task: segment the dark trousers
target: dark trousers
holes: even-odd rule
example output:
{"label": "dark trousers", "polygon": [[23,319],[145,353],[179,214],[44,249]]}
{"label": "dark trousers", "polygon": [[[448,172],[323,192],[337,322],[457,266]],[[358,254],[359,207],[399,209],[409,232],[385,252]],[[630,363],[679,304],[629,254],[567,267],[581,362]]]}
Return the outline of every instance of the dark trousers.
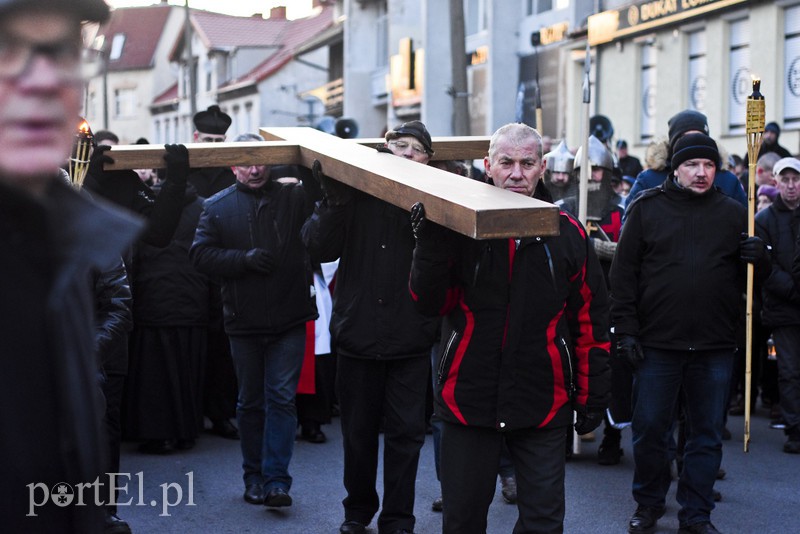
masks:
{"label": "dark trousers", "polygon": [[343,501],[346,519],[368,525],[379,508],[379,499],[376,488],[379,442],[379,430],[382,419],[384,426],[384,481],[383,504],[377,525],[380,533],[401,529],[413,531],[415,520],[413,513],[416,477],[420,450],[425,438],[425,405],[429,360],[425,357],[390,360],[363,359],[338,355],[337,381],[344,450],[344,483],[347,495]]}
{"label": "dark trousers", "polygon": [[780,392],[780,401],[781,413],[786,423],[785,434],[795,436],[800,435],[800,326],[791,325],[773,328],[773,337],[777,348],[778,360],[778,384]]}
{"label": "dark trousers", "polygon": [[566,431],[565,426],[543,429],[530,428],[501,433],[491,428],[471,427],[445,422],[441,445],[442,495],[444,504],[443,517],[443,534],[485,534],[487,526],[487,514],[495,492],[497,475],[504,443],[506,443],[513,462],[518,491],[517,503],[519,514],[513,533],[562,533],[565,512],[564,491]]}
{"label": "dark trousers", "polygon": [[[102,384],[102,390],[107,404],[103,421],[107,439],[109,455],[106,473],[118,473],[120,468],[121,419],[120,418],[125,375],[108,374]],[[106,489],[110,488],[110,478],[106,474],[104,482]],[[116,505],[107,506],[109,513],[116,513]],[[122,483],[118,481],[116,485]]]}

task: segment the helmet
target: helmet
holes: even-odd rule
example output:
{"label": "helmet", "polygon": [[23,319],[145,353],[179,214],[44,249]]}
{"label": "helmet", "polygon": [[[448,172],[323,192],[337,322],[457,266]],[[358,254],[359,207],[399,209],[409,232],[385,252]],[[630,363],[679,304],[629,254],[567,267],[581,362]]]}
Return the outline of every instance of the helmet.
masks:
{"label": "helmet", "polygon": [[[603,142],[593,135],[588,138],[589,151],[588,152],[588,159],[590,167],[599,167],[604,168],[610,171],[614,171],[615,163],[612,154]],[[575,162],[574,166],[575,170],[579,169],[582,161],[583,145],[578,150],[575,156]]]}
{"label": "helmet", "polygon": [[545,155],[547,171],[558,172],[568,173],[572,172],[574,165],[574,157],[567,147],[565,140],[562,139],[558,146],[550,152]]}

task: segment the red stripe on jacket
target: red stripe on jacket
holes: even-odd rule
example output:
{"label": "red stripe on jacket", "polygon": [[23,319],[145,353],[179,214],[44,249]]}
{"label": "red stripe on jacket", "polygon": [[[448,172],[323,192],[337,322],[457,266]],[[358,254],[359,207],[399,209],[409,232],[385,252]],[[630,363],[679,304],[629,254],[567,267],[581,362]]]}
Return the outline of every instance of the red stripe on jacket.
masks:
{"label": "red stripe on jacket", "polygon": [[463,301],[459,304],[464,313],[466,322],[465,323],[464,333],[457,349],[442,391],[442,399],[451,411],[462,424],[467,425],[467,422],[460,410],[455,399],[455,386],[457,383],[459,370],[465,353],[470,343],[474,327],[474,317],[471,311]]}

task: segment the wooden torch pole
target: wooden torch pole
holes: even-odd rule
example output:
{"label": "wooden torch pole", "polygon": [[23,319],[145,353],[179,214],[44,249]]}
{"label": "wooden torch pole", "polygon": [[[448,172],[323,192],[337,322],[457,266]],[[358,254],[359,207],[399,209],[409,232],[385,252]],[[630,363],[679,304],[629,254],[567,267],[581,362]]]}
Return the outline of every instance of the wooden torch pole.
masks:
{"label": "wooden torch pole", "polygon": [[[746,113],[746,130],[749,165],[748,192],[748,233],[750,237],[754,235],[755,196],[756,166],[765,124],[765,101],[763,96],[760,92],[760,79],[753,78],[753,93],[747,98]],[[752,344],[753,334],[752,327],[753,321],[752,316],[754,289],[754,268],[753,264],[748,263],[747,268],[746,309],[746,344],[744,436],[744,452],[749,452],[750,433],[752,362]]]}

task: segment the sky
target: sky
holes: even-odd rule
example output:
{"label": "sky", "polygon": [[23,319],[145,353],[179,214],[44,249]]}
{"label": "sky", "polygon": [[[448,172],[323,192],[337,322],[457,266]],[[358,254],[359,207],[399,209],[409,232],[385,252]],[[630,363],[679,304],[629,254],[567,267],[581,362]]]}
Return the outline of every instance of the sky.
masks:
{"label": "sky", "polygon": [[[311,10],[311,0],[189,0],[189,7],[239,16],[250,16],[255,13],[262,13],[268,16],[269,11],[271,7],[282,5],[287,6],[287,18],[291,19],[304,17],[309,15]],[[159,3],[160,0],[105,0],[112,8],[138,6],[147,6]],[[185,0],[169,0],[170,4],[185,6]]]}

